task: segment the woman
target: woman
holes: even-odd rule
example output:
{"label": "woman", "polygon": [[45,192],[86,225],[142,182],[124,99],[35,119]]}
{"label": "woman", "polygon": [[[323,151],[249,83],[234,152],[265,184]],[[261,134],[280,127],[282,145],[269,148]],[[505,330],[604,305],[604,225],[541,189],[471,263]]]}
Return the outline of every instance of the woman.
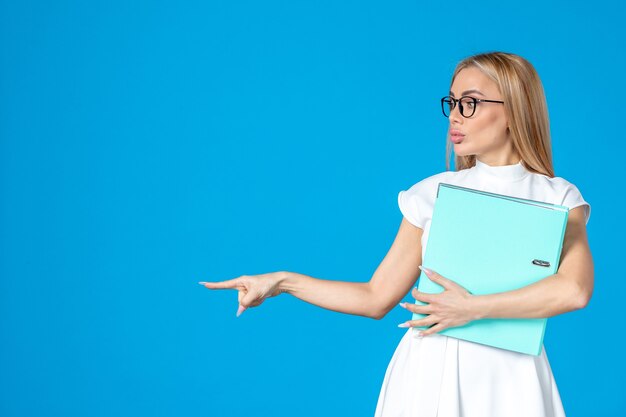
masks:
{"label": "woman", "polygon": [[[564,205],[570,209],[559,268],[556,274],[517,290],[487,295],[471,295],[451,277],[444,277],[433,271],[423,270],[431,279],[445,288],[441,294],[423,294],[413,288],[411,294],[426,305],[401,304],[407,311],[425,314],[424,318],[399,324],[408,328],[395,351],[386,372],[376,408],[375,417],[406,416],[433,417],[440,416],[491,417],[512,416],[556,417],[565,415],[558,390],[544,348],[539,356],[500,349],[439,334],[445,328],[456,327],[480,318],[544,318],[583,308],[587,305],[593,290],[593,264],[586,233],[591,207],[583,198],[576,186],[553,174],[548,115],[542,84],[533,66],[522,57],[510,53],[494,52],[471,56],[461,61],[454,70],[449,96],[442,98],[442,110],[450,121],[447,153],[454,149],[456,170],[443,172],[424,179],[398,194],[398,202],[403,218],[392,246],[369,282],[361,283],[323,280],[297,273],[284,271],[252,276],[243,276],[227,281],[201,284],[210,289],[233,288],[239,291],[239,316],[246,308],[258,306],[267,298],[286,292],[310,303],[330,310],[380,319],[396,306],[416,282],[425,251],[438,184],[442,182],[506,195]],[[420,334],[414,327],[431,326]]]}

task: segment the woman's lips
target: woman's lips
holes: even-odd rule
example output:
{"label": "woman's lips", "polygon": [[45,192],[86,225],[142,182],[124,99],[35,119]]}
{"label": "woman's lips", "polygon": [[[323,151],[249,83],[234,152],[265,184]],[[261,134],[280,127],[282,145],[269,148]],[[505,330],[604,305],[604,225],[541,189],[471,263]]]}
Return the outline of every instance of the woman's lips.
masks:
{"label": "woman's lips", "polygon": [[464,135],[451,135],[450,138],[453,143],[457,144],[462,142],[464,138]]}

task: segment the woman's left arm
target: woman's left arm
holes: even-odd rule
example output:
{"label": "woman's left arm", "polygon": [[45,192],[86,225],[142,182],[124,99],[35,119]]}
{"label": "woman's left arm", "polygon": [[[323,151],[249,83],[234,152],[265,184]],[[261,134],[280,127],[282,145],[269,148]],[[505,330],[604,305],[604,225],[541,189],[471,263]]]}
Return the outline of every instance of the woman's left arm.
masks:
{"label": "woman's left arm", "polygon": [[592,257],[588,242],[584,212],[585,208],[581,206],[569,211],[560,263],[557,273],[517,290],[485,295],[472,295],[452,280],[441,276],[434,271],[430,273],[430,279],[444,287],[444,292],[437,294],[425,294],[414,289],[412,293],[415,298],[429,304],[422,306],[406,304],[402,306],[411,311],[430,315],[422,319],[409,321],[402,327],[435,325],[429,329],[422,331],[422,335],[432,334],[449,327],[456,327],[473,320],[488,318],[545,318],[583,308],[587,305],[593,292],[594,270]]}
{"label": "woman's left arm", "polygon": [[587,237],[584,213],[584,207],[579,206],[569,212],[560,263],[557,273],[520,289],[501,293],[478,296],[474,297],[475,310],[479,318],[546,318],[586,307],[592,295],[594,283],[594,270],[592,257]]}

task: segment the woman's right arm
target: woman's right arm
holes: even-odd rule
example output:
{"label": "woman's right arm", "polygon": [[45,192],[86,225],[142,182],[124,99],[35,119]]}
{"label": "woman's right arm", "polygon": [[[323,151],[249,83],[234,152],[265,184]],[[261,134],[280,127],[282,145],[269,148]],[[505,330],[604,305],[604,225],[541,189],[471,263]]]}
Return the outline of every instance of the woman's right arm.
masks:
{"label": "woman's right arm", "polygon": [[333,311],[379,319],[383,318],[410,290],[419,276],[422,254],[421,239],[423,231],[410,223],[403,218],[396,236],[388,252],[368,282],[352,282],[324,280],[293,272],[281,272],[282,276],[279,286],[280,292],[286,292],[308,303]]}
{"label": "woman's right arm", "polygon": [[208,289],[238,289],[240,306],[238,315],[247,308],[259,306],[266,298],[273,297],[282,293],[288,293],[308,303],[333,311],[379,319],[383,318],[406,295],[417,280],[422,259],[421,239],[423,231],[403,218],[392,246],[368,282],[350,282],[319,279],[299,273],[283,271],[258,275],[249,275],[222,282],[199,282]]}

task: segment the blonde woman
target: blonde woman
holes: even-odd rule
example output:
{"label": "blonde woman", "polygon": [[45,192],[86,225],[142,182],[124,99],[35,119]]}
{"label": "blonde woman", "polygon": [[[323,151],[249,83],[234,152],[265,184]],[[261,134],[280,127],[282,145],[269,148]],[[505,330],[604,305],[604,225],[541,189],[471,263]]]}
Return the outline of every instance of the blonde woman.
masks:
{"label": "blonde woman", "polygon": [[[442,111],[449,120],[447,154],[454,150],[456,168],[423,179],[398,195],[398,204],[403,217],[393,244],[369,282],[358,283],[325,280],[287,271],[240,277],[227,281],[201,284],[210,289],[237,289],[239,294],[239,316],[246,308],[259,306],[265,299],[286,292],[307,302],[333,311],[381,319],[408,293],[427,305],[401,304],[407,311],[425,314],[425,318],[399,324],[407,329],[392,357],[384,377],[374,417],[461,417],[559,417],[566,416],[544,347],[538,357],[440,335],[441,330],[484,318],[545,318],[584,308],[590,300],[593,289],[593,263],[586,232],[591,209],[576,186],[563,178],[554,176],[547,108],[542,84],[533,66],[521,56],[499,51],[471,56],[459,62],[452,76],[450,91],[441,101]],[[445,288],[441,294],[421,294],[414,288],[425,252],[437,188],[441,182],[567,206],[570,210],[559,269],[556,274],[517,290],[489,295],[471,295],[451,277],[440,276],[436,271],[423,271],[434,281]],[[472,244],[470,239],[449,250],[463,250],[463,244]],[[420,335],[415,326],[429,326]]]}

